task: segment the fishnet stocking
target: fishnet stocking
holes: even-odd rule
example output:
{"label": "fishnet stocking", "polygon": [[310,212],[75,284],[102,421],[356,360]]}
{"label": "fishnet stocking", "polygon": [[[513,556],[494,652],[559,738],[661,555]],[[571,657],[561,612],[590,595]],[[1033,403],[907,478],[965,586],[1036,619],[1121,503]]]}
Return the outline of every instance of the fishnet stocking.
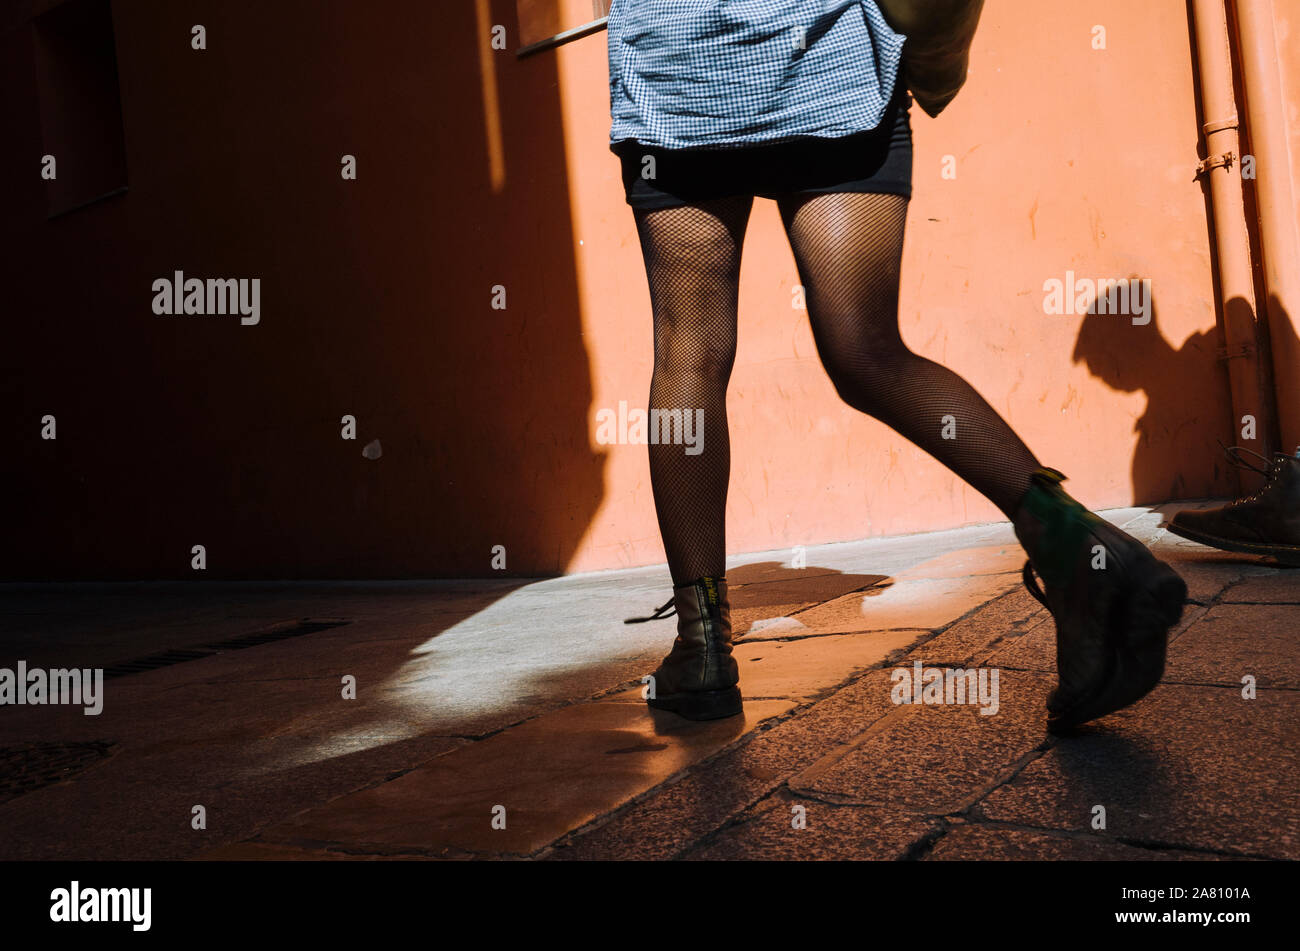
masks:
{"label": "fishnet stocking", "polygon": [[649,402],[650,410],[703,410],[703,446],[698,455],[688,455],[683,445],[651,444],[649,448],[651,479],[659,525],[674,585],[681,586],[704,576],[723,577],[725,570],[725,506],[731,458],[724,396],[735,358],[739,265],[752,199],[742,196],[635,214],[647,271],[654,322],[654,365]]}
{"label": "fishnet stocking", "polygon": [[831,193],[783,196],[778,203],[802,281],[818,351],[837,392],[849,405],[880,420],[936,458],[987,498],[1012,520],[1039,462],[1012,429],[967,382],[951,370],[911,351],[901,339],[897,316],[899,274],[908,199],[887,194]]}
{"label": "fishnet stocking", "polygon": [[[820,357],[838,393],[849,405],[884,422],[950,468],[1012,518],[1039,462],[996,411],[958,374],[911,351],[902,341],[897,320],[898,285],[907,203],[901,196],[853,193],[783,195],[778,203],[797,264]],[[722,577],[725,570],[725,506],[730,467],[725,394],[735,356],[739,265],[752,199],[742,196],[635,214],[648,277],[654,321],[655,357],[649,409],[704,411],[703,452],[690,456],[680,444],[649,445],[651,478],[659,525],[674,586],[687,584],[702,576]]]}

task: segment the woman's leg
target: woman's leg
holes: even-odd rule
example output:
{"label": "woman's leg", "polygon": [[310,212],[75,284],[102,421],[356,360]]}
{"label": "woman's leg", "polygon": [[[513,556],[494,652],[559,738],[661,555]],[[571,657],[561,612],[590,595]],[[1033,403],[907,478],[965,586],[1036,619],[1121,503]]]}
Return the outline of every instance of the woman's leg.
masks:
{"label": "woman's leg", "polygon": [[883,421],[934,456],[996,504],[1009,517],[1029,556],[1025,584],[1050,610],[1056,623],[1058,684],[1048,702],[1050,730],[1061,733],[1132,703],[1152,689],[1163,674],[1168,629],[1180,618],[1187,587],[1172,569],[1155,559],[1142,544],[1085,509],[1061,488],[1062,473],[1044,468],[1004,420],[958,374],[910,351],[900,337],[897,318],[899,271],[907,201],[899,196],[853,193],[781,196],[779,204],[803,283],[818,350],[839,394],[851,405]]}
{"label": "woman's leg", "polygon": [[729,444],[725,398],[736,349],[738,282],[742,246],[753,198],[741,196],[658,210],[634,212],[649,284],[654,326],[654,367],[649,400],[650,410],[688,412],[704,421],[702,451],[692,456],[681,444],[649,445],[651,480],[660,530],[674,586],[686,585],[702,577],[721,578],[725,573],[725,507],[729,476]]}
{"label": "woman's leg", "polygon": [[745,196],[635,213],[649,283],[654,325],[654,367],[648,408],[701,423],[690,445],[660,441],[649,445],[650,470],[657,515],[674,587],[673,602],[677,615],[677,636],[672,649],[651,677],[647,704],[697,721],[727,717],[742,713],[738,667],[732,654],[730,616],[725,579],[725,507],[729,476],[729,444],[725,398],[735,354],[740,257],[753,198]]}
{"label": "woman's leg", "polygon": [[851,193],[783,196],[779,204],[802,282],[819,354],[839,394],[849,405],[884,422],[940,461],[988,498],[1012,520],[1040,462],[999,414],[958,374],[911,351],[900,337],[897,312],[900,265],[908,200],[897,195]]}

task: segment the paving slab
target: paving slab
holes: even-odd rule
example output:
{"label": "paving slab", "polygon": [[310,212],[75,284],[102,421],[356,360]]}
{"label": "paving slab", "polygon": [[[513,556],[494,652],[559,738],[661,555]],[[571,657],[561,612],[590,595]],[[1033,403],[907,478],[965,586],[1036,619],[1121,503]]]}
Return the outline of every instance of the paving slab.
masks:
{"label": "paving slab", "polygon": [[759,728],[737,745],[666,784],[655,789],[595,823],[560,840],[542,857],[555,860],[666,859],[675,857],[780,785],[786,778],[857,737],[893,709],[888,700],[888,673],[873,671],[827,698]]}
{"label": "paving slab", "polygon": [[[426,762],[464,744],[464,740],[434,737],[373,741],[366,748],[316,752],[334,754],[295,763],[301,742],[271,743],[251,751],[238,744],[211,744],[178,738],[147,751],[112,749],[108,759],[71,778],[0,804],[0,860],[153,860],[184,859],[221,845],[249,838],[267,823],[281,820],[315,804],[368,785],[418,762]],[[193,806],[205,807],[206,829],[192,828]],[[252,758],[258,755],[287,763],[278,770]]]}
{"label": "paving slab", "polygon": [[977,656],[977,660],[993,667],[1056,673],[1056,628],[1054,620],[1049,615],[1037,618],[1035,623],[1024,631],[1011,633],[989,649]]}
{"label": "paving slab", "polygon": [[1238,584],[1234,585],[1225,592],[1222,599],[1224,602],[1259,603],[1279,603],[1300,604],[1300,569],[1288,567],[1272,569],[1267,572],[1246,577]]}
{"label": "paving slab", "polygon": [[[744,630],[736,629],[736,639],[751,643],[767,640],[787,640],[802,637],[815,637],[821,635],[809,629],[795,618],[783,614],[782,616],[756,619]],[[800,610],[797,606],[791,606]]]}
{"label": "paving slab", "polygon": [[740,672],[742,689],[746,696],[784,698],[802,701],[820,698],[855,675],[910,647],[917,639],[917,632],[904,630],[842,635],[794,640],[741,643],[734,650]]}
{"label": "paving slab", "polygon": [[964,809],[1045,743],[1045,702],[1053,684],[1051,678],[1029,672],[1001,671],[999,677],[999,704],[996,715],[982,715],[977,705],[902,704],[845,751],[834,753],[790,779],[789,786],[794,793],[844,803],[889,805],[900,811],[940,815]]}
{"label": "paving slab", "polygon": [[[976,655],[976,662],[993,666],[1055,673],[1056,669],[1056,626],[1052,618],[1045,613],[1023,632],[1012,632],[988,651]],[[1168,655],[1171,660],[1177,655],[1176,646],[1180,638],[1206,616],[1208,608],[1190,603],[1185,606],[1183,615],[1178,624],[1170,629]]]}
{"label": "paving slab", "polygon": [[1153,552],[1172,566],[1187,583],[1189,600],[1202,604],[1209,604],[1232,590],[1235,585],[1242,580],[1267,575],[1276,571],[1256,556],[1219,551],[1169,535],[1153,548]]}
{"label": "paving slab", "polygon": [[950,578],[1019,573],[1027,556],[1019,543],[992,545],[977,545],[944,553],[898,573],[896,579],[901,580],[927,578]]}
{"label": "paving slab", "polygon": [[1291,859],[1300,858],[1300,811],[1296,807],[1296,778],[1300,773],[1300,693],[1292,690],[1261,690],[1255,700],[1244,700],[1237,689],[1161,684],[1144,700],[1058,743],[1028,765],[1006,785],[990,792],[975,807],[974,813],[990,820],[1071,832],[1090,832],[1094,806],[1106,808],[1107,834],[1127,841],[1239,855]]}
{"label": "paving slab", "polygon": [[688,860],[896,860],[904,857],[916,843],[940,829],[939,821],[873,807],[837,805],[800,797],[780,790],[750,808],[719,832],[682,854],[680,858]]}
{"label": "paving slab", "polygon": [[1145,848],[1124,844],[1101,834],[1085,835],[1052,834],[981,824],[964,823],[950,828],[923,857],[923,861],[1172,861],[1187,860],[1204,861],[1227,860],[1226,856],[1184,850]]}
{"label": "paving slab", "polygon": [[[737,636],[743,636],[757,628],[761,630],[771,629],[773,621],[784,621],[786,629],[801,629],[803,625],[789,617],[817,604],[887,580],[886,575],[847,574],[828,568],[810,567],[802,569],[786,568],[775,563],[765,562],[734,570],[729,573],[729,597],[733,630]],[[755,578],[745,584],[735,582],[736,577]]]}
{"label": "paving slab", "polygon": [[[833,635],[784,641],[778,640],[745,641],[732,648],[740,673],[740,688],[745,699],[789,699],[803,703],[822,697],[864,671],[909,648],[923,631],[883,631],[860,634]],[[643,703],[643,686],[637,686],[601,699]]]}
{"label": "paving slab", "polygon": [[[774,631],[786,632],[790,634],[815,634],[792,616],[813,606],[816,602],[810,601],[737,608],[733,605],[731,615],[734,637],[739,638],[754,639],[760,636],[768,636]],[[675,626],[668,631],[668,641],[670,645],[675,633]]]}
{"label": "paving slab", "polygon": [[1021,584],[1018,578],[1002,574],[957,578],[921,578],[882,583],[863,593],[849,594],[799,613],[794,617],[809,629],[821,633],[846,633],[894,628],[941,628]]}
{"label": "paving slab", "polygon": [[805,603],[819,603],[870,587],[886,580],[888,576],[877,574],[845,574],[837,572],[819,571],[805,575],[792,571],[790,576],[765,582],[728,586],[729,601],[733,609]]}
{"label": "paving slab", "polygon": [[[747,703],[744,717],[696,724],[667,713],[653,713],[632,704],[605,701],[574,705],[534,719],[460,749],[379,786],[339,798],[261,832],[257,842],[388,855],[418,851],[433,857],[453,852],[526,855],[725,747],[764,720],[791,709],[789,701],[771,700]],[[494,810],[503,809],[504,828],[493,828]]]}
{"label": "paving slab", "polygon": [[1244,676],[1253,676],[1258,687],[1279,687],[1300,688],[1300,604],[1221,604],[1208,609],[1171,647],[1164,681],[1241,687]]}
{"label": "paving slab", "polygon": [[1211,507],[1214,503],[1204,502],[1164,505],[1155,507],[1137,506],[1109,510],[1097,513],[1124,531],[1148,545],[1158,543],[1164,535],[1168,534],[1164,526],[1175,511],[1186,508]]}
{"label": "paving slab", "polygon": [[989,603],[975,613],[961,619],[918,647],[915,656],[932,665],[947,666],[961,666],[987,655],[1005,642],[1027,633],[1043,623],[1051,624],[1050,614],[1020,585]]}

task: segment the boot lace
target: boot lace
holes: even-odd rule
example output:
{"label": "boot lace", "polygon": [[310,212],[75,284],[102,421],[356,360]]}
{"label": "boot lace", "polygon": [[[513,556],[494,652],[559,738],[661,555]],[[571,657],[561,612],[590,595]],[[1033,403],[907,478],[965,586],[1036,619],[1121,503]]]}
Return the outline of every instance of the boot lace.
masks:
{"label": "boot lace", "polygon": [[[1248,448],[1236,445],[1228,446],[1224,444],[1219,439],[1219,444],[1228,458],[1230,463],[1239,468],[1247,469],[1266,476],[1270,475],[1276,467],[1276,460],[1270,461],[1268,457]],[[1243,453],[1254,457],[1262,462],[1264,466],[1258,466],[1240,458]]]}
{"label": "boot lace", "polygon": [[[1279,453],[1271,461],[1267,456],[1245,447],[1235,445],[1227,447],[1220,439],[1219,443],[1230,463],[1239,468],[1246,469],[1265,477],[1266,481],[1257,491],[1248,496],[1234,501],[1232,506],[1257,501],[1271,488],[1283,462],[1288,458]],[[1242,458],[1242,454],[1247,454],[1261,461],[1263,466],[1256,465]]]}
{"label": "boot lace", "polygon": [[674,598],[670,599],[654,611],[651,615],[644,617],[635,617],[623,619],[625,624],[641,623],[666,618],[672,616],[676,613]]}
{"label": "boot lace", "polygon": [[1022,571],[1022,575],[1023,581],[1030,594],[1044,606],[1050,608],[1045,594],[1040,586],[1032,567],[1031,562],[1027,560]]}

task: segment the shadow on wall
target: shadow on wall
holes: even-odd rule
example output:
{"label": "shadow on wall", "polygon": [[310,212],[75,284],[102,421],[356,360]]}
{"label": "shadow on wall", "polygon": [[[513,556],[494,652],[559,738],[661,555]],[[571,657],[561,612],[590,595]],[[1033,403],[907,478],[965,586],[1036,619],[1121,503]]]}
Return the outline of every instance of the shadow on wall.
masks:
{"label": "shadow on wall", "polygon": [[1217,330],[1196,332],[1176,347],[1160,333],[1157,307],[1149,292],[1146,296],[1146,315],[1089,313],[1081,324],[1072,358],[1113,389],[1125,393],[1143,392],[1148,402],[1134,429],[1138,436],[1131,464],[1134,505],[1209,495],[1206,486],[1223,495],[1237,494],[1233,470],[1217,445],[1205,445],[1186,436],[1203,431],[1206,417],[1228,443],[1232,433],[1232,409],[1225,371],[1215,352],[1220,338]]}
{"label": "shadow on wall", "polygon": [[[193,13],[162,2],[113,5],[131,192],[47,222],[41,181],[11,156],[0,161],[17,193],[0,226],[4,246],[14,248],[13,321],[0,364],[16,395],[0,408],[12,451],[6,474],[6,543],[0,547],[0,578],[45,580],[478,577],[563,572],[602,501],[604,461],[589,439],[591,371],[582,333],[556,53],[517,60],[514,0],[446,4],[393,0],[370,16],[350,0],[309,4],[222,3],[206,9],[207,50],[190,48]],[[260,322],[247,327],[232,317],[154,315],[152,283],[179,270],[188,278],[260,278]],[[1,37],[4,123],[24,164],[44,151],[31,66],[30,31],[25,25]],[[39,438],[46,413],[57,418],[57,440]],[[486,47],[497,25],[506,28],[506,49]],[[195,544],[206,549],[206,570],[190,567]],[[356,157],[355,181],[339,174],[346,154]],[[356,418],[356,441],[340,438],[347,415]],[[497,544],[505,548],[505,572],[491,561]],[[361,454],[378,439],[378,458]]]}
{"label": "shadow on wall", "polygon": [[[1277,315],[1269,319],[1268,324],[1270,337],[1269,346],[1261,350],[1260,359],[1269,361],[1270,378],[1276,371],[1272,363],[1272,352],[1293,353],[1300,353],[1300,340],[1297,336],[1294,322],[1279,300],[1275,296],[1269,295],[1267,311],[1261,313]],[[1295,454],[1300,451],[1300,446],[1280,442],[1278,451],[1287,454]],[[1289,372],[1293,374],[1300,371],[1300,367],[1288,367]],[[1279,340],[1279,335],[1285,335],[1284,339]]]}

